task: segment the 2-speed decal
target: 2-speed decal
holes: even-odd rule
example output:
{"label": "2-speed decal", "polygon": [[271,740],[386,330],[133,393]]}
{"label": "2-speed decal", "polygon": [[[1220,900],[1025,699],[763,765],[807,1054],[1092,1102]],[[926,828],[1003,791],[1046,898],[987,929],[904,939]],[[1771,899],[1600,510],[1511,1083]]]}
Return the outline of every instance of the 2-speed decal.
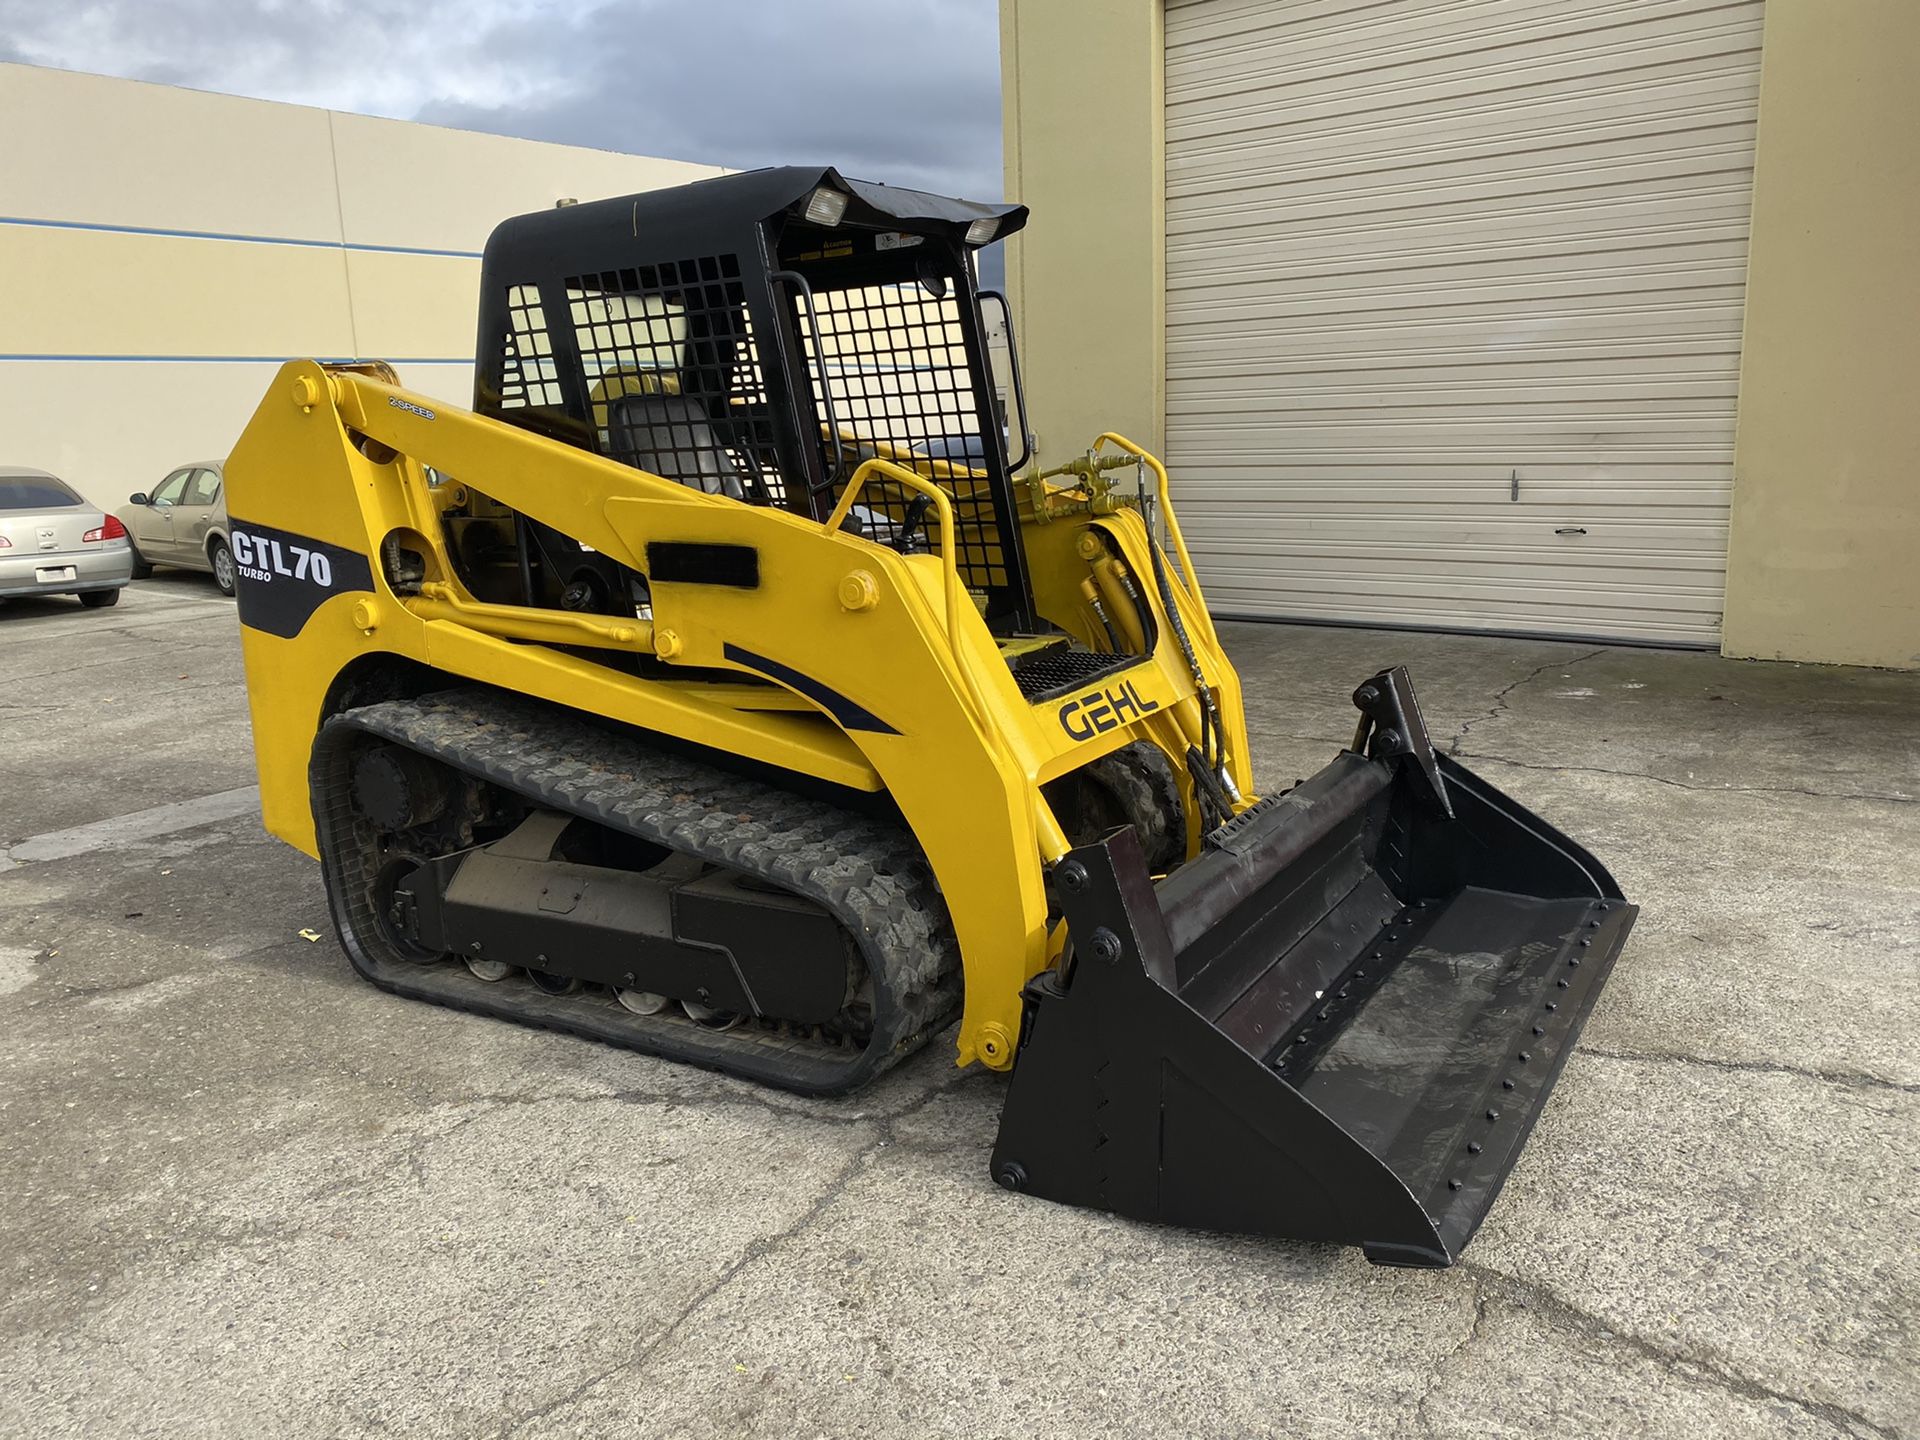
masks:
{"label": "2-speed decal", "polygon": [[272,527],[234,519],[228,536],[235,567],[239,617],[242,625],[286,639],[297,636],[317,608],[335,594],[373,590],[369,558],[356,551]]}

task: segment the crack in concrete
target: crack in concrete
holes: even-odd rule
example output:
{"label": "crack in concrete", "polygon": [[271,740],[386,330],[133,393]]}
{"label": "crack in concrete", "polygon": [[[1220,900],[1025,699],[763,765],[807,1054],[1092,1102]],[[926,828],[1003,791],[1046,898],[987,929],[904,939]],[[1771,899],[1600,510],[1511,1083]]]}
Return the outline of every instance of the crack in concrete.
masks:
{"label": "crack in concrete", "polygon": [[215,1252],[240,1249],[249,1245],[281,1247],[296,1245],[308,1233],[304,1227],[294,1222],[259,1218],[244,1218],[230,1225],[189,1220],[171,1223],[163,1236],[154,1236],[154,1243],[146,1247],[147,1253],[166,1250],[169,1246],[178,1244],[190,1254],[198,1254],[201,1246]]}
{"label": "crack in concrete", "polygon": [[738,1104],[759,1109],[785,1119],[804,1119],[824,1125],[844,1128],[873,1123],[886,1118],[888,1113],[862,1109],[843,1114],[812,1110],[768,1096],[745,1091],[737,1094],[723,1090],[696,1092],[634,1088],[608,1090],[576,1091],[533,1091],[502,1094],[477,1094],[438,1102],[448,1107],[487,1106],[496,1108],[564,1102],[573,1103],[615,1103],[672,1107],[713,1103]]}
{"label": "crack in concrete", "polygon": [[845,1191],[884,1151],[899,1145],[893,1131],[896,1122],[920,1111],[972,1077],[964,1074],[922,1093],[910,1104],[888,1115],[869,1117],[877,1132],[875,1139],[847,1161],[800,1216],[772,1233],[752,1239],[718,1276],[688,1299],[653,1337],[620,1362],[586,1377],[556,1398],[519,1415],[495,1432],[494,1440],[508,1440],[532,1424],[565,1408],[604,1382],[620,1374],[640,1369],[673,1339],[685,1324],[752,1264],[808,1231],[840,1198]]}
{"label": "crack in concrete", "polygon": [[126,982],[88,986],[69,985],[57,981],[51,982],[59,993],[44,999],[33,1001],[21,1008],[28,1011],[44,1008],[71,999],[86,1001],[112,996],[129,994],[161,984],[185,972],[175,972],[164,975]]}
{"label": "crack in concrete", "polygon": [[1616,1050],[1580,1044],[1576,1052],[1616,1061],[1687,1065],[1737,1073],[1779,1074],[1852,1088],[1920,1095],[1920,1084],[1890,1080],[1863,1072],[1826,1070],[1791,1065],[1779,1062],[1731,1060],[1672,1052],[1644,1052]]}
{"label": "crack in concrete", "polygon": [[[61,665],[55,669],[40,672],[30,671],[13,674],[12,683],[21,684],[33,680],[50,679],[112,666],[125,667],[129,662],[129,656],[119,655],[108,659]],[[57,708],[65,710],[85,706],[90,708],[100,702],[91,696],[79,700],[59,702]],[[127,634],[131,638],[145,640],[149,638],[131,632],[121,631],[106,633]],[[96,635],[90,638],[97,642],[105,636]]]}
{"label": "crack in concrete", "polygon": [[806,1230],[832,1205],[886,1143],[878,1140],[845,1163],[816,1200],[795,1221],[770,1234],[752,1239],[720,1274],[690,1297],[654,1336],[622,1362],[587,1377],[556,1398],[521,1415],[496,1433],[499,1440],[507,1440],[528,1426],[568,1406],[613,1376],[641,1368],[676,1336],[682,1326],[748,1266]]}
{"label": "crack in concrete", "polygon": [[1477,1275],[1468,1270],[1465,1275],[1473,1290],[1474,1313],[1466,1334],[1454,1348],[1436,1361],[1414,1406],[1414,1414],[1423,1432],[1436,1437],[1438,1433],[1428,1408],[1447,1371],[1457,1364],[1477,1340],[1484,1325],[1488,1308],[1487,1294]]}
{"label": "crack in concrete", "polygon": [[670,1109],[715,1104],[743,1104],[788,1120],[800,1119],[831,1128],[875,1127],[882,1132],[881,1144],[891,1148],[901,1146],[891,1132],[892,1122],[909,1116],[977,1077],[959,1071],[893,1112],[860,1110],[844,1115],[810,1111],[749,1092],[738,1094],[700,1094],[636,1088],[584,1091],[529,1091],[475,1094],[439,1101],[438,1110],[471,1112],[445,1128],[408,1135],[404,1152],[388,1156],[362,1174],[330,1180],[305,1196],[305,1204],[331,1198],[376,1181],[403,1167],[425,1188],[424,1157],[426,1150],[482,1119],[506,1109],[548,1104],[590,1104],[653,1105]]}
{"label": "crack in concrete", "polygon": [[1703,1381],[1748,1400],[1789,1405],[1833,1427],[1839,1434],[1858,1440],[1862,1430],[1881,1440],[1899,1440],[1899,1433],[1843,1405],[1780,1391],[1707,1358],[1676,1351],[1581,1309],[1550,1288],[1470,1261],[1459,1266],[1478,1278],[1484,1289],[1507,1303],[1540,1315],[1548,1325],[1586,1341],[1618,1346],[1644,1358],[1665,1373],[1684,1382],[1699,1383]]}
{"label": "crack in concrete", "polygon": [[442,1130],[415,1133],[406,1137],[404,1148],[397,1153],[390,1154],[364,1173],[328,1181],[306,1195],[301,1203],[310,1204],[336,1197],[373,1184],[395,1171],[405,1169],[423,1191],[428,1188],[429,1180],[425,1166],[425,1156],[428,1149],[485,1118],[492,1110],[476,1109],[472,1114],[462,1117]]}
{"label": "crack in concrete", "polygon": [[1518,690],[1555,668],[1569,668],[1608,653],[1608,647],[1601,647],[1567,660],[1556,660],[1537,666],[1496,692],[1491,706],[1486,714],[1464,723],[1448,745],[1448,754],[1461,755],[1460,746],[1475,726],[1493,721],[1508,713],[1508,699]]}
{"label": "crack in concrete", "polygon": [[[929,1138],[895,1138],[889,1142],[888,1148],[898,1153],[935,1161],[945,1162],[956,1156],[978,1156],[985,1153],[977,1139],[966,1136],[957,1136],[949,1140],[940,1140]],[[988,1139],[987,1150],[991,1150],[992,1140]]]}
{"label": "crack in concrete", "polygon": [[1458,740],[1449,752],[1457,758],[1538,771],[1599,774],[1623,778],[1639,779],[1692,792],[1712,794],[1784,794],[1811,797],[1903,804],[1920,804],[1920,796],[1856,791],[1825,791],[1793,786],[1747,786],[1694,784],[1647,772],[1588,765],[1539,763],[1515,760],[1507,757],[1458,750]]}
{"label": "crack in concrete", "polygon": [[[76,985],[50,979],[45,982],[54,988],[55,993],[26,1002],[20,1009],[29,1012],[58,1006],[68,1001],[84,1002],[105,997],[130,993],[182,977],[191,977],[195,983],[216,978],[211,972],[182,969],[137,980],[88,986]],[[291,941],[275,937],[246,949],[211,957],[220,965],[241,963],[267,953],[287,948]],[[163,936],[155,937],[139,929],[116,924],[105,927],[113,932],[170,944],[179,943],[183,949],[188,947],[182,942],[173,942]]]}

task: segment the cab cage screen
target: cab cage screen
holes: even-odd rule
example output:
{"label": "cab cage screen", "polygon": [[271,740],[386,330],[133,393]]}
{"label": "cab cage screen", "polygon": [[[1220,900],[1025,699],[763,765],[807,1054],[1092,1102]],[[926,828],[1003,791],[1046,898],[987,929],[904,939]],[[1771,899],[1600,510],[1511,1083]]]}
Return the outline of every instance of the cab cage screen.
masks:
{"label": "cab cage screen", "polygon": [[684,484],[760,504],[782,504],[787,500],[777,437],[737,256],[722,255],[569,275],[563,280],[568,330],[556,348],[534,287],[514,287],[509,298],[501,409],[564,405],[563,386],[556,370],[556,350],[576,352],[589,436],[598,453]]}
{"label": "cab cage screen", "polygon": [[[859,464],[877,455],[938,480],[952,500],[959,575],[996,623],[1031,625],[1031,609],[992,377],[969,253],[957,237],[848,223],[826,229],[783,212],[725,239],[723,252],[625,265],[605,238],[593,248],[614,263],[542,266],[566,256],[562,247],[528,248],[518,267],[490,254],[502,282],[482,311],[491,360],[478,381],[480,410],[705,492],[826,518]],[[906,552],[938,549],[938,512],[906,488],[877,476],[864,486],[848,528]]]}
{"label": "cab cage screen", "polygon": [[[968,588],[989,592],[993,610],[1013,582],[1002,537],[1005,522],[990,475],[1005,468],[979,320],[962,308],[977,304],[963,254],[948,242],[899,232],[825,231],[808,226],[788,232],[782,254],[811,296],[783,286],[803,355],[822,441],[822,460],[832,503],[850,472],[872,455],[896,459],[940,480],[953,499],[960,575]],[[930,550],[938,546],[937,519],[912,493],[875,479],[863,488],[856,511],[868,532],[885,543]],[[841,440],[837,446],[826,431],[829,414]]]}

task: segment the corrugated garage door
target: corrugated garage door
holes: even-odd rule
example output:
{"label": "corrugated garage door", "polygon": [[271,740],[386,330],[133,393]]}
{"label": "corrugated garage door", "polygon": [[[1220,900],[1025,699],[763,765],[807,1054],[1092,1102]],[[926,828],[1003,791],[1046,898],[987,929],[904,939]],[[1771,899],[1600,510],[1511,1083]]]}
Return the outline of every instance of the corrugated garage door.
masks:
{"label": "corrugated garage door", "polygon": [[1761,3],[1545,0],[1174,0],[1166,12],[1167,446],[1184,523],[1212,604],[1224,613],[1714,644],[1719,636],[1758,82]]}

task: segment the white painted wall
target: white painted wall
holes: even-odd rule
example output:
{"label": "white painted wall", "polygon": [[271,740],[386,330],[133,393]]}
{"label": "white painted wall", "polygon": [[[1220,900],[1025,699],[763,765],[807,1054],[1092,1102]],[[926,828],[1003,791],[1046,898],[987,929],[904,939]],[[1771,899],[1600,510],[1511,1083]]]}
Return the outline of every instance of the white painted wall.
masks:
{"label": "white painted wall", "polygon": [[117,504],[187,460],[225,457],[279,364],[288,358],[379,358],[396,362],[406,385],[457,404],[470,402],[480,252],[492,227],[507,216],[547,208],[562,196],[590,201],[722,174],[720,167],[512,139],[14,64],[0,64],[0,462],[50,469],[102,504]]}

